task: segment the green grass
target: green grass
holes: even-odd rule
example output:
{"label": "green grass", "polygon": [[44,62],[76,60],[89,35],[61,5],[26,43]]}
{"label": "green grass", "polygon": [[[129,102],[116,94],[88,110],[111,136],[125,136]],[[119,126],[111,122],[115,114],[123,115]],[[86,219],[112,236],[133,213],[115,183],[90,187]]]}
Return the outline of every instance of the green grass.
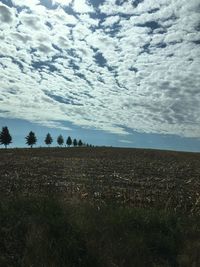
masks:
{"label": "green grass", "polygon": [[64,266],[71,267],[81,266],[94,267],[102,266],[107,267],[122,266],[126,267],[159,266],[200,266],[200,233],[199,218],[194,216],[188,218],[182,214],[177,214],[160,210],[125,207],[120,207],[113,204],[96,204],[75,202],[67,203],[53,197],[39,198],[21,198],[1,198],[0,207],[0,267],[14,266],[56,267],[60,267]]}

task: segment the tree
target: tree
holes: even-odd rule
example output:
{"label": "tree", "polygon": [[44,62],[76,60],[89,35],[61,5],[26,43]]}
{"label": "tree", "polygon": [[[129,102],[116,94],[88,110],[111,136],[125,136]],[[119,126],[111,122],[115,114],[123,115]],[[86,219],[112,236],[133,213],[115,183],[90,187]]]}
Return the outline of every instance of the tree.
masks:
{"label": "tree", "polygon": [[63,136],[61,135],[59,135],[57,139],[57,142],[59,146],[62,146],[64,142]]}
{"label": "tree", "polygon": [[66,143],[69,147],[72,145],[72,140],[70,136],[68,136]]}
{"label": "tree", "polygon": [[30,131],[28,135],[25,137],[26,141],[26,145],[27,143],[30,147],[31,145],[31,149],[33,145],[36,144],[37,140],[37,139],[34,132]]}
{"label": "tree", "polygon": [[74,139],[73,141],[73,145],[75,148],[78,144],[76,139]]}
{"label": "tree", "polygon": [[79,139],[78,144],[79,147],[83,146],[83,144],[81,140],[80,141]]}
{"label": "tree", "polygon": [[52,137],[51,136],[49,132],[46,136],[45,141],[46,145],[50,146],[53,141]]}
{"label": "tree", "polygon": [[8,144],[9,145],[11,142],[12,144],[12,138],[9,132],[8,127],[4,126],[6,127],[2,127],[2,131],[0,133],[0,144],[3,144],[5,147],[6,149]]}

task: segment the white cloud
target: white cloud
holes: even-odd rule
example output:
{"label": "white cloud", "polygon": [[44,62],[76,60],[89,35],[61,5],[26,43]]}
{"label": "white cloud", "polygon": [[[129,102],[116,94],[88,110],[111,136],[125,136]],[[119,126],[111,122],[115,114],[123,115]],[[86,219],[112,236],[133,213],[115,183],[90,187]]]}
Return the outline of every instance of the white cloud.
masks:
{"label": "white cloud", "polygon": [[128,140],[122,139],[118,140],[120,143],[131,144],[133,144],[133,142]]}
{"label": "white cloud", "polygon": [[11,23],[13,19],[13,15],[10,8],[9,8],[5,5],[0,4],[0,19],[1,23]]}
{"label": "white cloud", "polygon": [[0,4],[0,31],[4,30],[3,33],[7,30],[8,30],[13,27],[16,23],[17,19],[15,16],[16,16],[16,13],[14,8],[11,8],[1,3]]}
{"label": "white cloud", "polygon": [[85,13],[94,12],[94,10],[92,6],[88,4],[86,0],[74,0],[73,4],[73,8],[75,11],[76,12],[81,13]]}
{"label": "white cloud", "polygon": [[76,20],[75,16],[67,14],[63,9],[64,8],[58,7],[57,9],[52,11],[53,12],[49,12],[49,16],[51,21],[53,25],[58,23],[59,20],[60,22],[60,23],[64,25],[68,24],[75,25],[77,22],[77,18]]}
{"label": "white cloud", "polygon": [[21,7],[27,7],[32,9],[39,5],[40,5],[40,1],[38,0],[25,0],[27,1],[21,0],[12,0],[10,1],[14,4],[13,5]]}
{"label": "white cloud", "polygon": [[[74,1],[73,7],[77,14],[67,14],[62,7],[63,1],[57,1],[61,5],[56,9],[47,9],[37,1],[14,1],[17,6],[28,6],[30,10],[24,9],[16,15],[18,10],[3,5],[0,28],[0,69],[1,111],[6,111],[5,116],[24,119],[50,126],[59,128],[64,127],[60,121],[68,121],[80,125],[119,134],[128,134],[126,128],[142,132],[173,134],[191,137],[200,137],[200,94],[199,90],[200,78],[200,63],[198,7],[195,0],[187,1],[178,1],[164,0],[160,1],[146,0],[135,7],[128,1],[119,7],[114,1],[106,1],[99,9],[109,15],[104,19],[91,17],[89,13],[95,10],[85,1]],[[119,25],[116,29],[114,24]]]}
{"label": "white cloud", "polygon": [[109,18],[108,16],[102,24],[104,26],[112,26],[114,24],[119,22],[120,18],[120,16],[110,16]]}
{"label": "white cloud", "polygon": [[133,14],[134,12],[134,8],[131,0],[125,1],[126,2],[119,4],[121,5],[116,5],[115,2],[117,1],[113,0],[106,0],[105,3],[100,6],[100,8],[101,12],[106,13],[108,15],[114,15],[119,13],[126,14]]}
{"label": "white cloud", "polygon": [[66,6],[72,3],[72,0],[53,0],[54,5],[55,3],[60,4],[64,6]]}

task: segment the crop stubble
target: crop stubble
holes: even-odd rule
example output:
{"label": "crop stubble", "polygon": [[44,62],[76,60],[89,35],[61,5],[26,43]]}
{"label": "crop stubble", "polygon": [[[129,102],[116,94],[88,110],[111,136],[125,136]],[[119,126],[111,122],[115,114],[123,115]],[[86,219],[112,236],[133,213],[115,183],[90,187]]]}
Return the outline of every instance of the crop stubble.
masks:
{"label": "crop stubble", "polygon": [[157,207],[192,213],[200,213],[200,153],[193,153],[166,151],[136,149],[114,148],[46,148],[24,149],[0,149],[0,194],[10,196],[17,194],[24,195],[34,195],[57,194],[67,199],[77,199],[101,202],[111,201],[123,205],[129,205],[143,207]]}

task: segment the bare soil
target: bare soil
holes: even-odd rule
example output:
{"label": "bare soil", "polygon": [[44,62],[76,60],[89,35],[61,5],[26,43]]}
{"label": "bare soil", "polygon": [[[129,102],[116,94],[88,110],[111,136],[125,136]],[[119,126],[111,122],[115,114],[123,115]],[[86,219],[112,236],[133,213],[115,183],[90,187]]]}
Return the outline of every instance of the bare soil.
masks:
{"label": "bare soil", "polygon": [[113,148],[83,148],[44,148],[22,149],[0,149],[0,194],[4,196],[11,196],[15,194],[28,195],[58,194],[67,199],[76,199],[106,202],[107,201],[113,201],[122,205],[128,205],[140,207],[156,207],[184,212],[195,213],[200,213],[200,153],[192,153],[168,151],[137,149]]}

